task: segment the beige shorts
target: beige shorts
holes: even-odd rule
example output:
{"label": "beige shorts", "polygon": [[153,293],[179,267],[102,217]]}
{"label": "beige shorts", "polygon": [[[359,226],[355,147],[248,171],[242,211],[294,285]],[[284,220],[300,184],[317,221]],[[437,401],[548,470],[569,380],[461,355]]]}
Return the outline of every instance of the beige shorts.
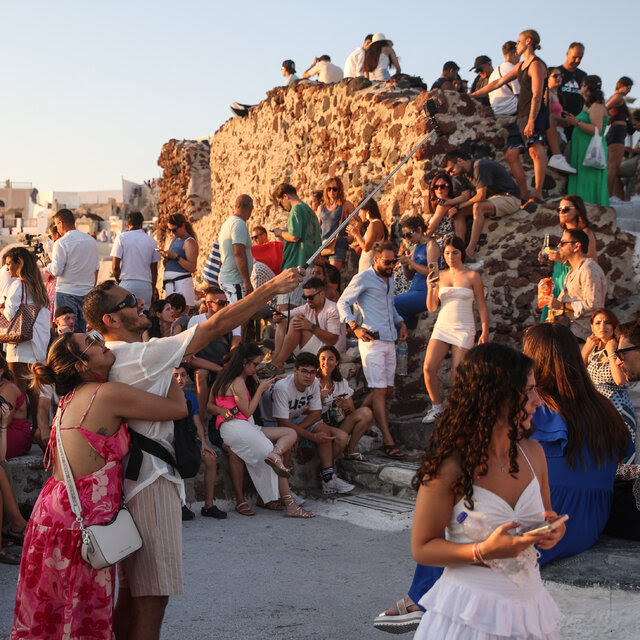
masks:
{"label": "beige shorts", "polygon": [[495,217],[501,217],[512,214],[519,210],[521,206],[521,200],[515,196],[509,195],[497,195],[489,198],[488,200],[495,208]]}
{"label": "beige shorts", "polygon": [[142,490],[126,503],[140,532],[143,542],[142,548],[119,565],[118,575],[120,586],[129,589],[133,597],[178,595],[183,593],[182,562],[182,533],[181,502],[177,485],[162,476]]}

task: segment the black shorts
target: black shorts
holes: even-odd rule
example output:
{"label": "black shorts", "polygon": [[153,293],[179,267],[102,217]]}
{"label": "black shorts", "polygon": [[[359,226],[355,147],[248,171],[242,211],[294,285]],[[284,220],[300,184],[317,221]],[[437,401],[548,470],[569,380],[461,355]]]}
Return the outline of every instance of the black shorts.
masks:
{"label": "black shorts", "polygon": [[617,124],[611,126],[606,134],[605,138],[607,145],[616,144],[624,144],[626,140],[627,134],[627,128],[626,124]]}
{"label": "black shorts", "polygon": [[545,142],[546,138],[546,132],[549,126],[549,112],[547,108],[542,108],[534,121],[534,130],[533,135],[525,140],[516,120],[510,127],[507,139],[507,149],[518,149],[527,148],[538,142]]}

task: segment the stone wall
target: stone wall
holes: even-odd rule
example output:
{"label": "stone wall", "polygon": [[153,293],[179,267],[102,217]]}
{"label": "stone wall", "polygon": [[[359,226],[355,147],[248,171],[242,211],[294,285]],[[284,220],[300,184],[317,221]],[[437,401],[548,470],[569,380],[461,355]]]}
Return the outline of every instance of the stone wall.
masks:
{"label": "stone wall", "polygon": [[165,220],[167,216],[173,213],[182,213],[195,222],[211,213],[211,198],[209,156],[209,145],[208,141],[177,140],[173,139],[163,145],[157,164],[163,169],[163,175],[158,181],[158,214],[161,222]]}
{"label": "stone wall", "polygon": [[[437,100],[442,135],[421,147],[376,196],[387,224],[407,213],[425,214],[427,207],[427,184],[441,163],[444,153],[462,145],[483,146],[501,163],[510,118],[495,118],[490,110],[471,98],[454,92],[425,92],[402,76],[398,82],[372,84],[363,79],[349,79],[334,85],[305,84],[271,90],[264,101],[250,109],[248,117],[230,119],[210,139],[211,215],[194,215],[201,248],[200,259],[202,265],[224,219],[230,214],[237,194],[248,193],[254,198],[255,208],[251,223],[271,228],[283,223],[287,214],[275,206],[269,195],[282,180],[294,184],[303,200],[307,200],[312,190],[321,188],[329,175],[342,178],[347,198],[356,204],[390,173],[431,129],[422,109],[428,97]],[[550,267],[537,264],[537,255],[546,232],[559,237],[555,208],[566,187],[566,177],[549,169],[544,193],[547,204],[532,215],[523,211],[503,219],[488,220],[485,225],[486,243],[479,251],[491,320],[491,339],[517,343],[524,328],[538,318],[535,302],[537,280],[550,274]],[[610,278],[608,306],[617,307],[638,293],[637,271],[632,263],[634,237],[617,229],[615,210],[592,205],[588,210],[598,242],[599,261]],[[424,388],[421,378],[421,362],[433,319],[422,320],[411,336],[411,367],[402,395],[416,412],[424,408]],[[526,154],[523,158],[529,182],[534,178],[532,166]],[[637,311],[639,305],[627,303],[626,316]],[[176,148],[183,143],[170,142],[164,147]]]}

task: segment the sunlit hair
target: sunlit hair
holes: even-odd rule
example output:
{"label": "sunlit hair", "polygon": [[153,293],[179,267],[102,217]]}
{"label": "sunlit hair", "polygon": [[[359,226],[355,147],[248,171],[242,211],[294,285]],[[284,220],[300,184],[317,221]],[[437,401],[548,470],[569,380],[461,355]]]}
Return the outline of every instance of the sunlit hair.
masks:
{"label": "sunlit hair", "polygon": [[540,41],[540,37],[537,31],[532,29],[523,30],[520,35],[524,36],[527,39],[531,39],[531,45],[534,51],[541,49]]}
{"label": "sunlit hair", "polygon": [[426,226],[423,218],[419,215],[414,215],[407,218],[402,221],[402,227],[410,229],[413,233],[419,230],[424,233]]}
{"label": "sunlit hair", "polygon": [[24,247],[13,247],[4,254],[5,263],[8,258],[17,265],[16,273],[18,278],[22,281],[29,295],[35,304],[41,307],[48,307],[49,300],[43,280],[34,255]]}
{"label": "sunlit hair", "polygon": [[620,461],[624,457],[628,434],[624,421],[611,402],[597,391],[588,373],[582,358],[577,340],[568,328],[558,324],[543,323],[531,327],[525,332],[523,346],[524,353],[533,359],[537,391],[545,405],[560,414],[568,428],[568,439],[566,450],[566,457],[569,467],[575,468],[578,460],[586,467],[585,448],[599,467],[612,459]]}
{"label": "sunlit hair", "polygon": [[178,227],[184,225],[187,232],[192,237],[197,240],[196,234],[191,224],[183,214],[179,213],[173,213],[168,218],[168,223],[169,223]]}
{"label": "sunlit hair", "polygon": [[32,381],[30,385],[40,390],[46,385],[53,385],[58,396],[64,396],[72,390],[83,381],[81,375],[76,366],[79,363],[88,364],[88,359],[74,339],[77,334],[71,333],[65,333],[56,338],[50,346],[47,355],[46,363],[36,362],[30,366]]}
{"label": "sunlit hair", "polygon": [[448,198],[454,197],[454,189],[452,180],[450,174],[445,171],[438,171],[431,180],[429,187],[429,192],[428,207],[431,214],[435,213],[437,206],[436,202],[439,197],[439,193],[435,189],[435,184],[441,180],[447,183],[448,187]]}
{"label": "sunlit hair", "polygon": [[603,308],[599,308],[594,311],[590,322],[593,327],[595,318],[599,315],[605,316],[606,320],[611,324],[615,333],[616,328],[620,325],[620,322],[616,315],[611,311],[607,309]]}
{"label": "sunlit hair", "polygon": [[382,219],[381,213],[377,203],[372,197],[367,203],[362,206],[361,211],[364,211],[368,213],[370,218],[379,220],[383,223],[384,239],[387,240],[389,236],[389,233],[386,225]]}
{"label": "sunlit hair", "polygon": [[526,389],[528,377],[533,367],[531,359],[508,346],[497,343],[489,343],[474,347],[466,353],[456,371],[455,380],[427,448],[425,460],[413,480],[412,485],[416,490],[423,484],[437,476],[444,461],[454,456],[459,461],[461,472],[451,485],[451,490],[455,496],[464,496],[466,508],[473,509],[473,485],[475,476],[485,476],[488,470],[489,447],[495,425],[505,417],[509,426],[509,474],[517,474],[519,470],[517,459],[517,442],[531,433],[521,427],[526,415],[527,394]]}
{"label": "sunlit hair", "polygon": [[[324,345],[319,349],[317,353],[318,359],[320,359],[320,355],[325,352],[329,352],[333,354],[336,359],[336,366],[331,374],[331,380],[335,382],[339,382],[343,380],[339,365],[341,359],[340,354],[334,346],[330,345]],[[318,377],[321,377],[321,373],[320,368],[318,372]]]}
{"label": "sunlit hair", "polygon": [[247,364],[253,359],[258,357],[262,358],[264,354],[261,349],[256,343],[250,342],[246,343],[242,343],[230,352],[222,370],[217,373],[211,392],[212,398],[225,395],[230,385],[237,377],[241,376]]}
{"label": "sunlit hair", "polygon": [[336,201],[341,207],[344,203],[344,188],[341,179],[337,177],[327,179],[325,183],[323,194],[323,199],[325,204],[329,202],[330,200],[328,196],[328,188],[334,181],[338,189],[336,196]]}
{"label": "sunlit hair", "polygon": [[444,251],[447,246],[451,246],[460,251],[462,255],[461,258],[462,262],[464,262],[466,258],[466,249],[465,244],[463,240],[457,236],[453,236],[448,238],[443,242],[442,251],[443,259],[448,269],[450,266],[444,256]]}
{"label": "sunlit hair", "polygon": [[388,40],[380,40],[371,44],[370,44],[365,51],[365,55],[363,65],[363,71],[371,73],[377,68],[381,52],[384,47],[388,46]]}
{"label": "sunlit hair", "polygon": [[632,87],[634,83],[633,82],[633,81],[630,77],[624,76],[617,81],[615,89],[618,90],[624,87]]}

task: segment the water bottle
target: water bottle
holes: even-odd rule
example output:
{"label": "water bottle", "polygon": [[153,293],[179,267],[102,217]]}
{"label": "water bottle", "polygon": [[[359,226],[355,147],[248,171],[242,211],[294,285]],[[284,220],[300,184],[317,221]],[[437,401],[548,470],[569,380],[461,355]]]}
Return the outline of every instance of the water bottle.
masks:
{"label": "water bottle", "polygon": [[549,253],[551,249],[550,234],[546,233],[545,236],[543,246],[541,251],[542,259],[545,260],[549,260]]}
{"label": "water bottle", "polygon": [[408,346],[406,340],[401,340],[397,342],[396,359],[396,374],[400,376],[407,376],[408,356]]}

